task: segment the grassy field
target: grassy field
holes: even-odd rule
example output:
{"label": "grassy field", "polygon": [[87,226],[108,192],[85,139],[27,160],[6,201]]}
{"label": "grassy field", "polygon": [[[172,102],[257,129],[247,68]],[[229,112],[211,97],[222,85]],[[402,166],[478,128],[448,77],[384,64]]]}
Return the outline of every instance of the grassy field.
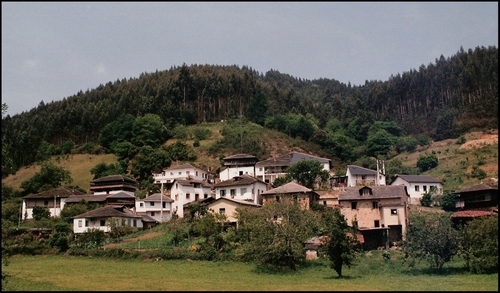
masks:
{"label": "grassy field", "polygon": [[12,276],[3,290],[30,291],[194,291],[368,291],[498,291],[498,274],[480,275],[469,274],[462,269],[463,262],[459,259],[445,265],[444,270],[441,274],[429,273],[424,262],[411,269],[399,259],[384,260],[381,255],[381,251],[373,251],[362,257],[354,267],[344,269],[344,278],[338,278],[336,273],[329,267],[327,262],[322,260],[310,261],[308,266],[295,272],[270,274],[256,271],[255,265],[246,263],[178,260],[153,261],[140,259],[130,260],[49,255],[43,256],[15,256],[9,259],[10,263],[3,271]]}

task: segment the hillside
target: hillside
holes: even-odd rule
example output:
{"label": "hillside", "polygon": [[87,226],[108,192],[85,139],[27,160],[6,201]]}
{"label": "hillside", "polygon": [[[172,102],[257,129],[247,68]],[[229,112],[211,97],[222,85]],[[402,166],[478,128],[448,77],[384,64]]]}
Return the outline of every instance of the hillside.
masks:
{"label": "hillside", "polygon": [[[482,161],[479,167],[487,173],[487,178],[498,178],[498,129],[485,132],[471,132],[465,135],[466,141],[462,144],[457,144],[457,139],[450,139],[432,142],[429,147],[419,149],[412,153],[403,153],[394,158],[401,160],[404,166],[415,167],[419,155],[434,152],[438,155],[439,166],[422,174],[442,179],[445,190],[456,190],[469,185],[479,183],[479,180],[470,176],[473,166]],[[90,186],[89,182],[94,178],[90,171],[97,163],[114,163],[118,160],[113,154],[99,155],[75,154],[64,157],[53,157],[51,161],[69,171],[73,179],[72,185],[76,185],[88,191]],[[253,125],[259,131],[262,138],[266,143],[266,152],[271,156],[277,156],[285,154],[291,151],[297,151],[322,156],[321,150],[313,145],[292,138],[282,133],[264,128],[257,125]],[[197,154],[197,160],[191,163],[202,168],[216,170],[221,167],[218,156],[209,155],[208,150],[217,140],[222,138],[221,131],[224,122],[215,122],[202,124],[204,128],[210,129],[211,134],[209,138],[201,141],[199,147],[194,148]],[[19,191],[21,182],[29,179],[41,168],[37,163],[22,168],[14,175],[10,175],[1,181]],[[238,153],[245,153],[245,145],[240,148],[233,149],[220,154],[226,156]],[[334,160],[334,169],[344,170],[345,164]],[[181,140],[192,147],[194,141],[192,137]],[[166,144],[174,144],[178,139],[169,139]],[[188,126],[188,132],[192,132],[196,126]],[[172,162],[172,166],[185,163],[186,162]]]}

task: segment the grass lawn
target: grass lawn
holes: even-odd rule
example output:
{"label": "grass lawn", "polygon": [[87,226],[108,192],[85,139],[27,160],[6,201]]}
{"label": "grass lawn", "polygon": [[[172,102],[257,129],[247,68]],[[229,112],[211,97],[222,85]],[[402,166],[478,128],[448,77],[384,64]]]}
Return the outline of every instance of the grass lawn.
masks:
{"label": "grass lawn", "polygon": [[265,273],[257,271],[255,265],[246,263],[178,260],[153,261],[141,259],[129,260],[55,255],[35,256],[14,256],[9,259],[10,264],[2,269],[11,276],[8,280],[5,290],[41,291],[209,291],[391,291],[498,291],[498,273],[481,275],[469,274],[462,269],[463,261],[459,259],[445,265],[442,274],[428,273],[427,263],[419,263],[416,267],[411,269],[401,261],[397,252],[391,252],[394,257],[387,261],[382,258],[380,251],[372,251],[361,257],[355,266],[343,270],[344,278],[339,279],[326,261],[310,261],[308,266],[295,272],[281,273]]}

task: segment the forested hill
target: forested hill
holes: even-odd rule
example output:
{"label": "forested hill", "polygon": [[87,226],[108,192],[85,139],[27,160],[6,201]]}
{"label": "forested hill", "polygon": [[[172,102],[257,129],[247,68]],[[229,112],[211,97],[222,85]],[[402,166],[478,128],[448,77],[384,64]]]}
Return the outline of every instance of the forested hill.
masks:
{"label": "forested hill", "polygon": [[43,141],[56,145],[69,142],[79,145],[91,142],[98,143],[99,134],[103,128],[123,114],[130,114],[136,117],[150,113],[159,115],[169,130],[179,124],[188,125],[244,117],[263,126],[270,117],[292,114],[314,121],[317,128],[323,129],[331,119],[336,119],[343,128],[355,127],[360,134],[375,121],[393,121],[409,135],[425,134],[437,140],[455,137],[474,128],[498,128],[498,48],[494,47],[479,47],[466,51],[462,48],[453,56],[447,58],[441,56],[426,66],[393,75],[386,81],[367,81],[361,86],[353,86],[331,79],[306,80],[272,70],[262,74],[247,66],[185,65],[151,73],[143,73],[137,78],[117,80],[54,102],[40,104],[28,112],[2,118],[3,143],[9,144],[14,165],[18,167],[34,162],[37,150]]}

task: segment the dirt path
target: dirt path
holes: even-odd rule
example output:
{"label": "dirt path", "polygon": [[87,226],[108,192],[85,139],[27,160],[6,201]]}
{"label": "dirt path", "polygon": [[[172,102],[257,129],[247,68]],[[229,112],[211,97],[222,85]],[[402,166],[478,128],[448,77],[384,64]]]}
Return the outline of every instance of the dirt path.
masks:
{"label": "dirt path", "polygon": [[128,238],[118,243],[111,243],[104,245],[104,249],[114,248],[115,247],[123,245],[123,244],[135,242],[151,238],[158,236],[164,233],[165,232],[150,232],[152,233],[148,233],[135,238]]}

